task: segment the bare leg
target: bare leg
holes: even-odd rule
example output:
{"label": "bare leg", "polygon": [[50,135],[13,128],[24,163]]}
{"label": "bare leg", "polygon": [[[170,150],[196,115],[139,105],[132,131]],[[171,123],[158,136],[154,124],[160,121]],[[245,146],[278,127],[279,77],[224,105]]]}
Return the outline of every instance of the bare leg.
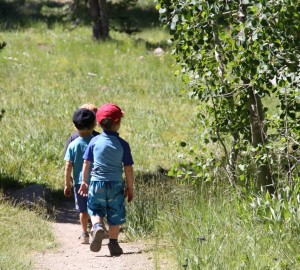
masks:
{"label": "bare leg", "polygon": [[118,225],[111,226],[110,224],[109,229],[109,238],[112,239],[118,239],[119,231],[120,226]]}
{"label": "bare leg", "polygon": [[109,242],[108,246],[110,253],[111,256],[119,256],[124,253],[123,252],[122,248],[119,246],[118,239],[119,231],[120,227],[119,225],[115,225],[113,226],[109,226]]}
{"label": "bare leg", "polygon": [[80,213],[79,217],[82,229],[82,232],[87,232],[87,225],[89,218],[89,216],[87,212],[82,212],[84,213]]}
{"label": "bare leg", "polygon": [[93,225],[97,223],[103,224],[103,217],[95,216],[91,216],[91,221]]}

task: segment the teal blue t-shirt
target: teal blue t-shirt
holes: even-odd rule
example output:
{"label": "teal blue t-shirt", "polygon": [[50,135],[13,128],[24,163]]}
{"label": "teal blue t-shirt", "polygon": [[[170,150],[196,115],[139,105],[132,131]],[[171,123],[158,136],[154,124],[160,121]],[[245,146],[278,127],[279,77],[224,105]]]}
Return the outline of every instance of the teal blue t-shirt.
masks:
{"label": "teal blue t-shirt", "polygon": [[66,151],[64,159],[65,161],[69,161],[73,163],[73,183],[74,185],[79,184],[81,184],[82,180],[82,169],[83,163],[84,161],[83,156],[87,147],[89,143],[93,137],[93,135],[91,135],[91,136],[83,138],[84,137],[79,137],[70,143]]}
{"label": "teal blue t-shirt", "polygon": [[128,166],[134,164],[129,144],[123,139],[119,137],[119,133],[111,131],[103,131],[101,134],[93,138],[89,144],[83,156],[83,159],[92,162],[93,168],[91,174],[91,181],[123,181],[122,172],[123,174],[123,166]]}

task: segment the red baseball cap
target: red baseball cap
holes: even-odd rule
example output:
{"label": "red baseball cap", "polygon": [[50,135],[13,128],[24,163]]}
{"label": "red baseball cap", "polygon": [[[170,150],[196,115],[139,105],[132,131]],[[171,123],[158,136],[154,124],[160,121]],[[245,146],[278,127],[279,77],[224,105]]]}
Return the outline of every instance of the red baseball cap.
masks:
{"label": "red baseball cap", "polygon": [[97,112],[96,115],[97,122],[100,124],[102,120],[106,118],[110,118],[112,119],[114,123],[118,123],[120,121],[124,114],[122,110],[116,105],[115,104],[107,103],[109,104],[105,104],[99,107]]}

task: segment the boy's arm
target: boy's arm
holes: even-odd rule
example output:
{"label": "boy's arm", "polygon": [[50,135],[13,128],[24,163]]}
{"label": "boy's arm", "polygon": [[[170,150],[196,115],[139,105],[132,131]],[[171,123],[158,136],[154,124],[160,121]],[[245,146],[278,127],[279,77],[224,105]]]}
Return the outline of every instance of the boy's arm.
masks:
{"label": "boy's arm", "polygon": [[134,187],[134,179],[133,166],[131,165],[129,166],[124,166],[125,177],[126,183],[126,187],[125,196],[129,197],[128,198],[128,202],[131,202],[134,196],[133,185]]}
{"label": "boy's arm", "polygon": [[64,195],[67,197],[71,196],[72,177],[71,174],[72,174],[73,164],[71,161],[66,161],[65,168],[65,180]]}
{"label": "boy's arm", "polygon": [[82,172],[82,182],[79,190],[78,193],[83,196],[87,196],[88,194],[88,187],[89,183],[88,182],[90,174],[90,170],[91,162],[87,160],[84,160]]}

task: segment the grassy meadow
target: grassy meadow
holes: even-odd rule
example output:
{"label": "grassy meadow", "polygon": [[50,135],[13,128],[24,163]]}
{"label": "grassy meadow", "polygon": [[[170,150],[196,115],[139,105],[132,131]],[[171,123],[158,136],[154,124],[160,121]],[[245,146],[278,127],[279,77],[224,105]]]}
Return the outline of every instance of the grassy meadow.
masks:
{"label": "grassy meadow", "polygon": [[[195,109],[196,102],[189,99],[187,94],[182,94],[183,85],[179,77],[173,76],[176,69],[170,48],[164,46],[165,54],[159,58],[152,51],[161,44],[166,44],[169,36],[158,24],[144,22],[140,32],[130,36],[112,31],[110,41],[98,43],[92,41],[90,25],[81,24],[74,28],[58,23],[49,26],[42,21],[30,22],[24,27],[0,28],[0,42],[4,40],[7,44],[0,54],[0,107],[7,111],[1,121],[0,152],[0,187],[3,189],[37,183],[45,185],[55,193],[63,194],[64,172],[63,150],[67,139],[74,130],[71,119],[74,110],[84,103],[93,103],[98,106],[104,103],[117,103],[125,113],[119,134],[130,143],[135,164],[136,184],[136,197],[134,202],[128,206],[128,221],[126,225],[126,233],[129,239],[144,238],[156,243],[156,265],[159,270],[159,258],[169,256],[178,269],[300,269],[299,234],[277,224],[273,225],[255,220],[248,203],[243,201],[240,195],[234,193],[222,183],[222,176],[212,185],[204,183],[197,188],[191,187],[161,173],[161,168],[167,171],[179,160],[177,145],[184,140],[196,146],[201,128],[195,120],[197,113]],[[29,269],[33,267],[32,256],[35,252],[54,248],[56,244],[48,223],[37,213],[13,206],[1,199],[0,204],[0,269]],[[152,1],[142,1],[141,10],[149,8],[146,3],[153,5]],[[20,242],[13,239],[25,239]]]}
{"label": "grassy meadow", "polygon": [[[141,44],[135,44],[134,39],[116,35],[113,41],[100,44],[91,42],[90,28],[81,28],[69,33],[58,27],[54,30],[30,29],[23,32],[4,33],[7,46],[1,55],[2,66],[1,73],[2,82],[1,89],[1,102],[7,112],[1,124],[5,132],[1,137],[1,150],[7,154],[1,158],[1,167],[21,181],[45,183],[54,188],[61,188],[62,166],[62,154],[66,139],[74,130],[71,120],[74,110],[83,103],[93,103],[98,106],[104,103],[112,102],[118,104],[125,112],[125,116],[120,134],[130,142],[136,165],[135,169],[142,172],[153,171],[158,165],[168,169],[176,159],[173,143],[182,139],[187,139],[190,120],[193,110],[189,100],[179,97],[181,87],[178,79],[173,76],[172,68],[173,62],[169,54],[161,58],[155,56]],[[154,29],[148,32],[149,37],[159,30]],[[18,157],[28,161],[20,164]]]}

